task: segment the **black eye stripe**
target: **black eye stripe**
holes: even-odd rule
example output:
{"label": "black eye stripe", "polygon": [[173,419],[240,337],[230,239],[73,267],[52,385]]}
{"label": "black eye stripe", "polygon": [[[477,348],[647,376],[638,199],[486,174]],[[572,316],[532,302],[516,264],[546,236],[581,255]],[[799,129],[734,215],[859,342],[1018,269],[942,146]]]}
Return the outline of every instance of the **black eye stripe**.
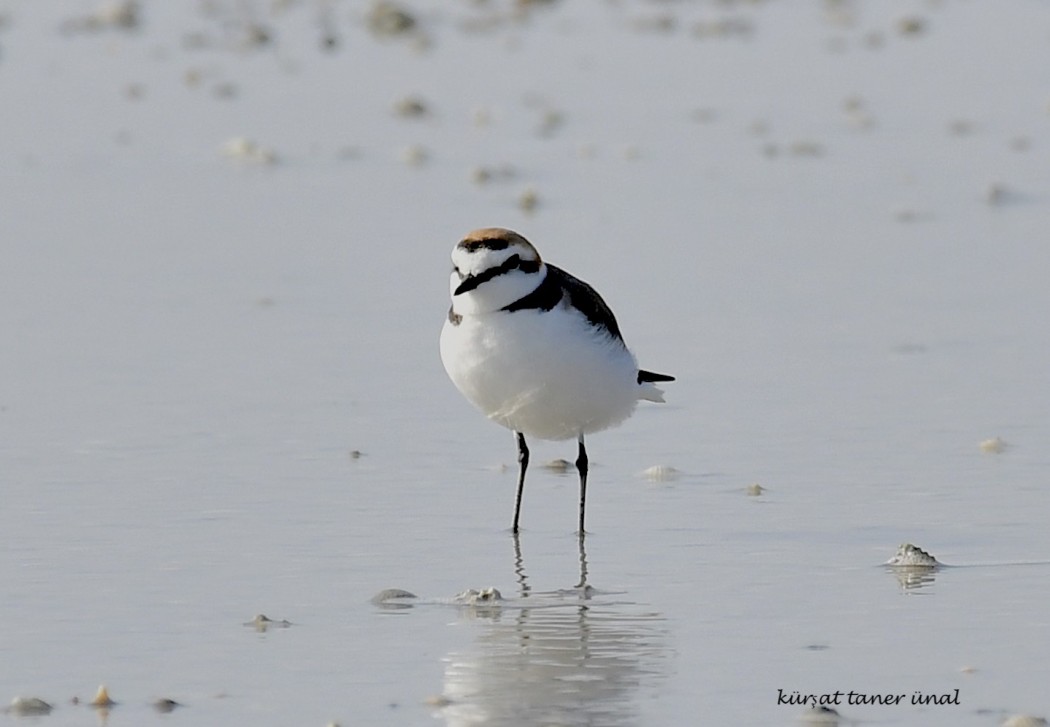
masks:
{"label": "black eye stripe", "polygon": [[475,275],[469,275],[461,277],[462,283],[453,294],[457,295],[475,289],[479,286],[497,277],[516,270],[521,270],[527,273],[539,272],[540,262],[535,260],[522,260],[519,255],[514,254],[497,267],[490,268]]}

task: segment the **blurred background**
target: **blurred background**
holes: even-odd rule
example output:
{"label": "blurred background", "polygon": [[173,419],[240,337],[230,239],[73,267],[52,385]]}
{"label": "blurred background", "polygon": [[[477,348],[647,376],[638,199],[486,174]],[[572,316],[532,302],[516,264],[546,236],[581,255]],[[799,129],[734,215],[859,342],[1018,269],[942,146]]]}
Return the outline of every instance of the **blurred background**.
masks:
{"label": "blurred background", "polygon": [[[1031,669],[1047,640],[1045,566],[950,571],[906,589],[875,567],[910,539],[954,565],[1044,562],[1050,555],[1045,529],[1050,286],[1050,6],[1043,2],[768,0],[449,1],[229,0],[186,1],[0,0],[0,466],[4,642],[0,697],[45,696],[69,725],[96,719],[65,702],[107,680],[130,721],[154,720],[149,700],[167,696],[195,706],[192,721],[474,723],[666,724],[697,716],[746,724],[792,723],[799,711],[775,705],[778,688],[808,692],[962,689],[962,708],[842,708],[847,717],[901,724],[991,724],[1017,710],[1050,711]],[[452,247],[469,229],[508,226],[604,293],[641,365],[676,375],[665,407],[643,408],[620,429],[593,438],[592,534],[586,554],[593,583],[614,592],[602,644],[643,644],[606,662],[616,688],[550,698],[556,674],[519,679],[514,629],[437,604],[391,617],[366,603],[376,590],[394,585],[440,600],[471,586],[519,590],[521,564],[542,591],[578,581],[572,477],[539,473],[527,500],[521,553],[510,545],[514,452],[511,436],[472,411],[446,379],[437,354]],[[583,633],[570,618],[538,624],[568,637],[575,664]],[[294,624],[262,635],[242,625],[260,611]],[[563,446],[538,444],[536,459],[570,458]],[[490,680],[464,693],[462,676],[488,671]],[[541,685],[518,702],[521,683]]]}

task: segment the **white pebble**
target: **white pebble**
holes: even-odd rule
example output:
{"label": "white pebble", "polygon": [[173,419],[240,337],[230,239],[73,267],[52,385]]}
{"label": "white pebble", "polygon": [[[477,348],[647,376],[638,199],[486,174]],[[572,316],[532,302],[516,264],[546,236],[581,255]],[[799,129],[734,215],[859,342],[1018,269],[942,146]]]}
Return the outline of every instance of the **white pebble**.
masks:
{"label": "white pebble", "polygon": [[1010,445],[999,437],[994,437],[980,442],[979,446],[981,451],[985,453],[996,454],[1000,454],[1006,451]]}
{"label": "white pebble", "polygon": [[659,482],[671,481],[677,479],[679,475],[679,471],[673,467],[665,465],[655,465],[648,468],[641,473],[648,481]]}
{"label": "white pebble", "polygon": [[44,715],[49,714],[53,707],[45,701],[36,697],[15,697],[6,711],[18,716]]}
{"label": "white pebble", "polygon": [[1047,727],[1048,723],[1045,718],[1029,715],[1017,714],[1009,717],[1001,723],[1002,727]]}
{"label": "white pebble", "polygon": [[403,162],[411,166],[420,166],[427,162],[429,155],[428,151],[420,145],[411,145],[401,150],[401,158]]}
{"label": "white pebble", "polygon": [[272,150],[261,146],[255,142],[244,137],[235,137],[222,144],[221,151],[223,155],[239,161],[269,165],[277,161],[276,153]]}

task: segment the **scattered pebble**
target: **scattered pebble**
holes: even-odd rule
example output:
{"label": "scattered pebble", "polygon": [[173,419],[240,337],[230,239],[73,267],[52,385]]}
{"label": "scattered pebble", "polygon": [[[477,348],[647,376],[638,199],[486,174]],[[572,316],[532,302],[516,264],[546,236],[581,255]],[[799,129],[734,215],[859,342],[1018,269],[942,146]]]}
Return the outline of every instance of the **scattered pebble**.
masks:
{"label": "scattered pebble", "polygon": [[249,139],[242,137],[234,137],[223,144],[221,148],[222,154],[235,160],[244,162],[268,165],[276,163],[277,159],[276,153],[272,150],[261,146]]}
{"label": "scattered pebble", "polygon": [[696,21],[691,28],[691,33],[695,38],[703,40],[710,39],[728,39],[733,38],[744,39],[750,37],[754,31],[754,25],[750,20],[739,18],[724,18],[719,20],[709,21]]}
{"label": "scattered pebble", "polygon": [[416,30],[417,22],[415,18],[409,11],[394,3],[383,0],[374,3],[367,16],[366,22],[369,29],[373,34],[379,37],[394,37],[406,34]]}
{"label": "scattered pebble", "polygon": [[799,717],[799,721],[805,724],[823,727],[837,727],[840,723],[841,716],[835,709],[822,705],[820,706],[812,706],[801,715]]}
{"label": "scattered pebble", "polygon": [[192,88],[199,87],[204,80],[205,74],[201,69],[195,68],[188,68],[183,75],[183,81],[187,87]]}
{"label": "scattered pebble", "polygon": [[521,210],[527,213],[531,213],[535,211],[538,206],[539,202],[538,194],[534,188],[530,187],[522,192],[518,199],[518,205]]}
{"label": "scattered pebble", "polygon": [[767,492],[767,488],[764,487],[758,483],[753,483],[746,488],[746,494],[751,497],[760,496],[766,492]]}
{"label": "scattered pebble", "polygon": [[804,140],[792,142],[789,148],[792,155],[803,157],[820,157],[824,155],[825,151],[824,146],[817,142]]}
{"label": "scattered pebble", "polygon": [[497,602],[503,600],[500,591],[494,587],[490,587],[479,590],[473,589],[469,589],[456,595],[453,600],[460,604],[473,605]]}
{"label": "scattered pebble", "polygon": [[403,148],[400,154],[401,160],[406,164],[410,166],[421,166],[427,162],[429,158],[429,152],[421,145],[415,144]]}
{"label": "scattered pebble", "polygon": [[963,674],[967,674],[968,675],[976,673],[979,670],[975,667],[967,665],[968,666],[961,667],[959,671]]}
{"label": "scattered pebble", "polygon": [[355,449],[350,451],[349,455],[350,459],[354,460],[358,460],[363,456],[363,452]]}
{"label": "scattered pebble", "polygon": [[288,628],[293,624],[287,620],[274,620],[263,614],[258,614],[253,620],[243,625],[252,627],[257,631],[261,633],[268,631],[271,628]]}
{"label": "scattered pebble", "polygon": [[905,208],[897,211],[894,215],[896,221],[904,224],[921,222],[930,218],[930,214],[913,208]]}
{"label": "scattered pebble", "polygon": [[680,471],[673,467],[665,465],[655,465],[648,468],[642,472],[643,476],[650,481],[655,482],[665,482],[675,480],[679,477]]}
{"label": "scattered pebble", "polygon": [[979,447],[982,452],[992,454],[1000,454],[1006,451],[1010,445],[999,437],[995,437],[980,442]]}
{"label": "scattered pebble", "polygon": [[641,32],[670,33],[677,29],[677,21],[675,17],[669,14],[659,14],[636,18],[630,23],[634,30]]}
{"label": "scattered pebble", "polygon": [[538,134],[542,136],[552,136],[564,123],[564,116],[560,111],[549,109],[543,112],[538,130]]}
{"label": "scattered pebble", "polygon": [[443,695],[432,695],[427,697],[424,701],[426,705],[437,708],[443,708],[452,704],[453,700]]}
{"label": "scattered pebble", "polygon": [[904,543],[899,546],[895,555],[884,564],[888,566],[908,568],[934,568],[941,565],[933,555],[910,543]]}
{"label": "scattered pebble", "polygon": [[137,101],[142,99],[145,95],[145,86],[138,83],[131,83],[124,87],[124,96],[129,100]]}
{"label": "scattered pebble", "polygon": [[1002,183],[994,183],[989,186],[985,196],[985,200],[989,206],[999,206],[1021,201],[1024,196]]}
{"label": "scattered pebble", "polygon": [[874,127],[874,118],[866,109],[863,99],[853,95],[845,100],[843,107],[848,122],[851,127],[862,130]]}
{"label": "scattered pebble", "polygon": [[488,167],[480,166],[473,169],[471,173],[471,178],[474,183],[479,184],[485,184],[496,181],[505,181],[515,178],[516,174],[516,170],[509,164],[504,164],[494,167]]}
{"label": "scattered pebble", "polygon": [[769,134],[770,130],[770,125],[767,121],[759,119],[752,122],[748,127],[748,132],[754,136],[765,136]]}
{"label": "scattered pebble", "polygon": [[992,206],[996,206],[1002,204],[1007,200],[1008,194],[1007,190],[1003,185],[996,183],[992,183],[989,187],[985,197],[987,203]]}
{"label": "scattered pebble", "polygon": [[37,697],[19,697],[14,698],[11,703],[4,711],[17,716],[37,716],[49,714],[53,708],[51,704]]}
{"label": "scattered pebble", "polygon": [[898,20],[896,24],[896,29],[899,34],[903,36],[915,36],[923,34],[928,28],[928,24],[926,20],[919,16],[910,16]]}
{"label": "scattered pebble", "polygon": [[546,462],[542,465],[544,468],[556,473],[563,474],[567,473],[573,467],[572,463],[564,459],[555,459]]}
{"label": "scattered pebble", "polygon": [[393,108],[395,114],[403,118],[421,118],[427,116],[430,112],[427,103],[422,99],[416,96],[409,96],[399,100],[395,103]]}
{"label": "scattered pebble", "polygon": [[379,592],[369,600],[375,604],[384,604],[393,601],[405,601],[419,598],[414,594],[404,589],[390,588]]}
{"label": "scattered pebble", "polygon": [[322,51],[329,52],[333,52],[339,49],[340,44],[340,40],[339,36],[330,30],[326,29],[322,34],[319,44]]}
{"label": "scattered pebble", "polygon": [[67,20],[62,23],[61,28],[62,32],[97,32],[109,29],[126,30],[135,30],[141,25],[141,15],[139,3],[135,0],[113,0],[102,4],[94,11],[88,15]]}
{"label": "scattered pebble", "polygon": [[100,685],[94,697],[89,704],[94,707],[107,708],[115,705],[116,703],[110,697],[107,689],[105,685]]}
{"label": "scattered pebble", "polygon": [[577,156],[581,159],[594,159],[597,155],[597,147],[592,143],[586,143],[578,145],[577,149]]}
{"label": "scattered pebble", "polygon": [[1048,727],[1048,721],[1044,718],[1031,715],[1017,714],[1007,718],[1001,723],[1001,727]]}
{"label": "scattered pebble", "polygon": [[167,698],[162,698],[153,702],[152,706],[157,711],[161,713],[169,713],[182,705],[174,700]]}
{"label": "scattered pebble", "polygon": [[236,98],[239,93],[239,88],[234,82],[221,82],[220,83],[216,83],[212,89],[212,94],[216,99],[225,100]]}
{"label": "scattered pebble", "polygon": [[885,46],[885,37],[883,33],[878,31],[872,31],[863,35],[863,43],[866,48],[870,50],[878,50]]}

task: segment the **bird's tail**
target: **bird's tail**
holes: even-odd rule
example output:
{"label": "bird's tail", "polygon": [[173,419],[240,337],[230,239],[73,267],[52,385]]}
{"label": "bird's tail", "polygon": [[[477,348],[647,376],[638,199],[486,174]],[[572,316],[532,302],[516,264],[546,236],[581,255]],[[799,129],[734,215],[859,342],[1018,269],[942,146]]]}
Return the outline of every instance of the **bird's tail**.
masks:
{"label": "bird's tail", "polygon": [[665,382],[674,381],[676,377],[642,370],[638,370],[637,379],[639,385],[638,398],[644,400],[659,403],[664,403],[663,390],[653,384],[656,382]]}

